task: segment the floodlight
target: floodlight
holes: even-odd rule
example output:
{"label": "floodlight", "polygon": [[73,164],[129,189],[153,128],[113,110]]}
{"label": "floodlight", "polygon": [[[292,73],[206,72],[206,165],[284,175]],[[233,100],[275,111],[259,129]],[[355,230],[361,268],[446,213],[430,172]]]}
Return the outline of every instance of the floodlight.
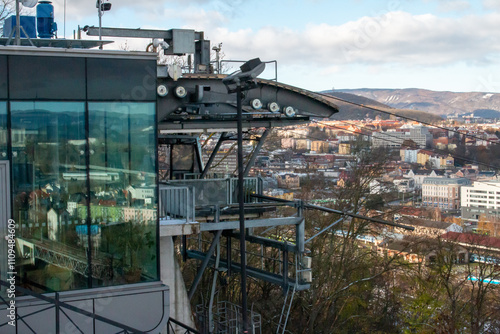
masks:
{"label": "floodlight", "polygon": [[111,3],[102,3],[101,6],[101,11],[109,11],[111,9],[112,5]]}
{"label": "floodlight", "polygon": [[256,87],[255,79],[264,71],[265,67],[265,63],[262,63],[259,58],[255,58],[248,61],[240,66],[240,71],[237,71],[222,80],[225,86],[226,85],[229,93],[235,92],[237,87],[244,91],[244,90],[248,90]]}

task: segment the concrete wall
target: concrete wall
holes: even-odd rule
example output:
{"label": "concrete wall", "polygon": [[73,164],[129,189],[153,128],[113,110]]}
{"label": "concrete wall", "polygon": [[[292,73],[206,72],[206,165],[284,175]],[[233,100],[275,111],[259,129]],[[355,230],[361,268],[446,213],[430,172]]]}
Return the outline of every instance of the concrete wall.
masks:
{"label": "concrete wall", "polygon": [[171,317],[193,328],[196,328],[191,310],[191,306],[182,274],[179,265],[175,256],[174,242],[172,236],[160,236],[160,243],[161,275],[161,279],[164,284],[170,287],[170,317]]}

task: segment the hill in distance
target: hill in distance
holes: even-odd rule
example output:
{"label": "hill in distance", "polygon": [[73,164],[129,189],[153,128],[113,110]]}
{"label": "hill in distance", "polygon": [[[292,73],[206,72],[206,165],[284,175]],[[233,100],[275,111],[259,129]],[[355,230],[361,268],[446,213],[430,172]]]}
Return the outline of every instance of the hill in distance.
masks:
{"label": "hill in distance", "polygon": [[[372,99],[362,96],[335,90],[322,92],[325,97],[331,96],[332,102],[336,104],[339,108],[339,113],[333,115],[330,119],[339,120],[359,120],[367,118],[375,119],[378,116],[383,119],[396,118],[390,114],[392,114],[424,122],[431,123],[436,122],[443,119],[440,116],[417,110],[413,110],[397,109]],[[378,109],[383,111],[377,111],[364,107],[351,104],[352,103],[360,104],[364,106]]]}
{"label": "hill in distance", "polygon": [[[336,93],[348,93],[371,99],[397,109],[419,110],[442,116],[453,115],[469,115],[476,112],[480,112],[475,116],[487,115],[490,117],[500,114],[500,93],[466,92],[433,91],[429,90],[411,88],[407,89],[343,89],[333,91]],[[489,110],[485,115],[484,110]]]}

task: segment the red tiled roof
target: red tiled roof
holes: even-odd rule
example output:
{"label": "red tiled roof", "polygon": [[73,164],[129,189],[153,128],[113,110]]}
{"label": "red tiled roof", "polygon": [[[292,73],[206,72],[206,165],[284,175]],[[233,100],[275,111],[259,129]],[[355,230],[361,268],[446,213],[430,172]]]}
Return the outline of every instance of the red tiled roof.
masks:
{"label": "red tiled roof", "polygon": [[411,216],[418,217],[422,216],[423,212],[421,209],[412,207],[403,207],[398,213],[404,216]]}
{"label": "red tiled roof", "polygon": [[440,237],[447,240],[470,244],[473,245],[478,245],[487,247],[496,248],[500,249],[500,238],[491,237],[480,235],[468,233],[448,232]]}

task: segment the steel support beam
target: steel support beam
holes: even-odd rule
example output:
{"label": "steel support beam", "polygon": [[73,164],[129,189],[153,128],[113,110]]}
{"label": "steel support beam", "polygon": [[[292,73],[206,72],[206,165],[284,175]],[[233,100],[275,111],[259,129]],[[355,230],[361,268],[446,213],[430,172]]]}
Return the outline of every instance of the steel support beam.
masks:
{"label": "steel support beam", "polygon": [[[298,251],[297,245],[296,245],[292,243],[275,240],[263,237],[261,237],[246,235],[246,240],[252,243],[264,245],[264,246],[279,249],[283,251],[288,251],[294,253]],[[240,238],[240,233],[230,232],[232,233],[228,233],[228,235],[234,238]]]}
{"label": "steel support beam", "polygon": [[[141,29],[114,28],[103,27],[101,29],[101,36],[114,37],[142,38],[152,39],[156,39],[173,40],[173,34],[172,30],[163,30]],[[99,36],[99,27],[92,27],[94,26],[88,28],[87,35],[90,36]],[[195,40],[200,40],[203,34],[199,32],[195,32]],[[192,31],[193,30],[177,29],[180,30]]]}
{"label": "steel support beam", "polygon": [[215,235],[211,245],[200,267],[191,287],[188,293],[188,297],[190,301],[191,300],[195,292],[204,272],[217,245],[219,243],[220,237],[222,234],[222,230],[218,230]]}
{"label": "steel support beam", "polygon": [[[304,219],[301,217],[288,217],[284,218],[274,218],[264,219],[246,220],[245,223],[246,228],[265,227],[287,225],[295,225],[299,224]],[[232,229],[239,229],[239,221],[223,221],[225,222],[213,223],[200,223],[200,231],[212,231]]]}
{"label": "steel support beam", "polygon": [[204,168],[201,175],[200,174],[200,179],[204,179],[206,176],[213,162],[214,161],[218,151],[220,148],[224,140],[227,133],[226,132],[222,132],[220,137],[213,151],[209,158],[209,159]]}
{"label": "steel support beam", "polygon": [[196,155],[198,163],[198,167],[200,171],[204,171],[205,169],[203,161],[203,159],[201,147],[199,140],[199,138],[196,138]]}
{"label": "steel support beam", "polygon": [[[283,282],[283,276],[251,267],[247,266],[246,270],[248,276],[274,284],[282,286]],[[288,278],[288,286],[292,287],[296,286],[297,290],[300,291],[306,290],[310,288],[310,283],[302,283],[298,282],[294,279]],[[205,259],[205,254],[201,252],[195,251],[188,251],[189,258],[200,259]],[[241,272],[241,265],[238,263],[233,261],[231,264],[231,270],[234,272]],[[226,261],[221,259],[219,267],[222,268],[228,268],[228,265]],[[212,255],[209,262],[211,264],[215,263],[215,259]]]}
{"label": "steel support beam", "polygon": [[244,172],[244,177],[247,177],[251,168],[253,165],[264,143],[270,132],[270,128],[266,128],[266,129],[260,138],[259,137],[258,143],[255,149],[248,162]]}

